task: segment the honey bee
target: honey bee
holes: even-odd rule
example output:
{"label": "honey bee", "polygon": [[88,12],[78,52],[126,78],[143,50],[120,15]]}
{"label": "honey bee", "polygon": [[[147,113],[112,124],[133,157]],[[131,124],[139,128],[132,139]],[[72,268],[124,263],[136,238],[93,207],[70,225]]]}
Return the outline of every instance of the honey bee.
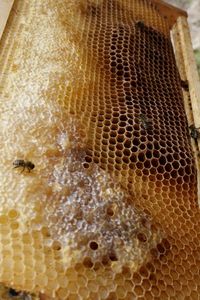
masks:
{"label": "honey bee", "polygon": [[148,116],[143,115],[145,114],[140,114],[139,119],[141,124],[143,128],[147,131],[150,129],[151,129],[151,125],[152,125],[150,121],[147,117]]}
{"label": "honey bee", "polygon": [[189,84],[187,80],[181,80],[181,86],[185,91],[189,91]]}
{"label": "honey bee", "polygon": [[22,169],[21,174],[26,168],[29,172],[33,169],[34,169],[35,166],[32,162],[28,161],[22,160],[18,159],[20,160],[16,160],[13,162],[14,168],[17,168],[22,167]]}
{"label": "honey bee", "polygon": [[144,28],[145,26],[144,21],[143,20],[140,20],[136,21],[135,25],[140,28]]}
{"label": "honey bee", "polygon": [[20,294],[20,292],[18,292],[15,290],[11,288],[10,287],[8,292],[9,296],[14,297],[21,295]]}
{"label": "honey bee", "polygon": [[30,300],[32,299],[31,295],[30,295],[25,292],[19,292],[11,288],[10,288],[8,292],[9,296],[12,298],[16,298],[20,300]]}
{"label": "honey bee", "polygon": [[198,140],[196,139],[200,138],[200,132],[197,130],[200,128],[197,128],[193,125],[195,124],[193,124],[189,126],[190,131],[190,135],[193,139]]}

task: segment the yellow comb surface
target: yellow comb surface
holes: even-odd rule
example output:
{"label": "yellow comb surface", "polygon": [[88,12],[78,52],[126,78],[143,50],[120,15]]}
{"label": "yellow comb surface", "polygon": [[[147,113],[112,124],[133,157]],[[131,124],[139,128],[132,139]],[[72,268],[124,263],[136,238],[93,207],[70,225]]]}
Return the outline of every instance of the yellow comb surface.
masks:
{"label": "yellow comb surface", "polygon": [[[200,298],[200,216],[197,204],[196,170],[188,134],[188,127],[184,109],[180,78],[177,69],[171,42],[168,20],[160,15],[150,0],[16,0],[0,45],[0,153],[1,157],[0,180],[0,282],[15,289],[32,293],[41,293],[54,299],[71,300],[196,299]],[[18,159],[32,162],[36,166],[30,172],[12,168],[12,162]]]}

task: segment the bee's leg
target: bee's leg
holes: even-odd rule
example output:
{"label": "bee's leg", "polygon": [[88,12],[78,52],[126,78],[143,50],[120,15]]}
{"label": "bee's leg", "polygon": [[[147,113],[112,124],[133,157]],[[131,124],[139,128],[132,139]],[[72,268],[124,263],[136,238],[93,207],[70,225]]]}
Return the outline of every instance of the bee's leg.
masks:
{"label": "bee's leg", "polygon": [[22,174],[24,172],[25,168],[25,166],[23,166],[23,168],[21,172]]}
{"label": "bee's leg", "polygon": [[20,166],[16,165],[18,166],[14,166],[13,168],[18,168]]}

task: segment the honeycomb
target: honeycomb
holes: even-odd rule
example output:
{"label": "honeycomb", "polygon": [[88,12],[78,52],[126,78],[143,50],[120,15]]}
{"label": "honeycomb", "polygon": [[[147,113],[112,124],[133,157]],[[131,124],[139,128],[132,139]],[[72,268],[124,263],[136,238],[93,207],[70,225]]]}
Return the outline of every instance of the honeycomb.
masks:
{"label": "honeycomb", "polygon": [[[0,180],[1,201],[0,212],[0,283],[21,293],[16,296],[10,295],[10,299],[25,296],[30,298],[29,293],[40,294],[40,299],[76,300],[191,299],[200,299],[200,215],[197,203],[197,175],[183,102],[181,79],[177,69],[170,36],[170,25],[167,18],[160,15],[153,1],[145,0],[16,0],[0,44],[0,147],[1,157]],[[36,165],[31,172],[12,169],[12,162],[17,159],[29,160]]]}

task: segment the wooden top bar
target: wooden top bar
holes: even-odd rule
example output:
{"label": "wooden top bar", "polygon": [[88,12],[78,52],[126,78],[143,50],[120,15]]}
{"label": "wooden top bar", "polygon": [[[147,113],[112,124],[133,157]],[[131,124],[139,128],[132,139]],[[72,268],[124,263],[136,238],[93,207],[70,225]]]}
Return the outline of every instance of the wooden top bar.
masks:
{"label": "wooden top bar", "polygon": [[158,12],[166,18],[168,19],[171,29],[176,22],[178,18],[178,17],[183,16],[187,17],[188,16],[187,12],[181,9],[167,3],[161,0],[150,0],[152,3],[156,5]]}

